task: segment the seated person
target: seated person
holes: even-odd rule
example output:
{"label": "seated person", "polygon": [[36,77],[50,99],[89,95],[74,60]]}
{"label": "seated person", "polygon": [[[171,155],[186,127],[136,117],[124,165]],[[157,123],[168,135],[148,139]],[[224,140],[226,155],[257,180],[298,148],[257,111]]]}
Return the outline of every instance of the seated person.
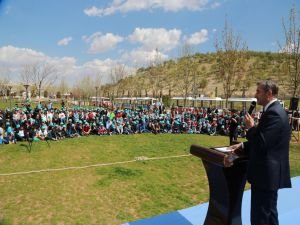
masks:
{"label": "seated person", "polygon": [[226,130],[224,125],[221,125],[221,127],[218,133],[220,134],[218,135],[223,135],[224,136],[228,134]]}
{"label": "seated person", "polygon": [[90,134],[95,135],[99,134],[98,133],[98,128],[99,128],[94,121],[91,126],[91,130]]}
{"label": "seated person", "polygon": [[86,122],[83,127],[82,131],[82,135],[84,136],[88,136],[90,134],[91,130],[90,126],[88,122]]}
{"label": "seated person", "polygon": [[7,129],[6,136],[3,138],[6,139],[6,143],[9,144],[14,144],[12,143],[16,144],[16,140],[13,130],[11,126],[10,125]]}
{"label": "seated person", "polygon": [[109,135],[113,135],[111,134],[114,133],[115,129],[115,125],[109,118],[106,123],[106,129]]}
{"label": "seated person", "polygon": [[125,123],[123,129],[124,127],[123,132],[123,134],[129,135],[127,134],[132,134],[133,132],[131,128],[130,122],[128,121],[126,122]]}
{"label": "seated person", "polygon": [[63,139],[68,136],[67,135],[66,125],[62,123],[61,122],[60,126],[56,125],[56,128],[55,128],[57,132],[57,135],[58,139]]}
{"label": "seated person", "polygon": [[117,119],[116,126],[117,135],[118,134],[123,134],[123,120],[119,119]]}
{"label": "seated person", "polygon": [[152,125],[152,131],[155,135],[156,134],[160,133],[160,125],[158,121],[156,119]]}
{"label": "seated person", "polygon": [[76,132],[80,135],[83,135],[83,127],[82,122],[80,119],[75,125]]}
{"label": "seated person", "polygon": [[172,132],[175,133],[180,133],[181,131],[181,123],[179,118],[176,118],[172,123],[172,127],[171,125],[172,129]]}
{"label": "seated person", "polygon": [[48,138],[51,140],[57,141],[58,140],[58,136],[57,132],[58,132],[57,126],[53,126],[53,123],[50,123],[48,129]]}
{"label": "seated person", "polygon": [[27,124],[25,131],[25,136],[27,137],[27,141],[31,142],[34,141],[39,141],[39,138],[37,136],[37,129],[33,126]]}
{"label": "seated person", "polygon": [[44,125],[38,130],[37,135],[37,137],[41,140],[47,140],[48,138],[48,133],[45,125]]}
{"label": "seated person", "polygon": [[4,130],[1,126],[0,128],[0,144],[8,144],[7,138],[6,140],[4,137]]}
{"label": "seated person", "polygon": [[98,135],[106,135],[107,134],[107,130],[103,124],[104,123],[100,123],[98,130]]}
{"label": "seated person", "polygon": [[75,127],[75,124],[71,124],[70,128],[66,130],[67,137],[72,137],[70,138],[76,137],[80,137],[80,136],[77,131]]}
{"label": "seated person", "polygon": [[15,136],[18,142],[19,141],[25,141],[27,139],[25,135],[25,131],[23,126],[21,126],[18,124],[17,124],[15,132]]}

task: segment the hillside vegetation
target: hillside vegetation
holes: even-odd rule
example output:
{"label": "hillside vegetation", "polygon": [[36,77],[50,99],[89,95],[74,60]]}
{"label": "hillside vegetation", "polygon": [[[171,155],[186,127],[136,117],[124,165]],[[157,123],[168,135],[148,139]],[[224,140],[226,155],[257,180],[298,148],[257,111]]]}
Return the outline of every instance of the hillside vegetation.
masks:
{"label": "hillside vegetation", "polygon": [[[199,96],[201,95],[213,97],[224,97],[224,91],[222,83],[222,77],[217,77],[218,68],[217,59],[217,53],[197,53],[190,56],[188,63],[184,62],[184,57],[159,63],[154,63],[150,66],[146,68],[139,68],[135,74],[119,80],[114,84],[107,85],[101,88],[106,95],[121,96],[147,96],[160,97],[165,95],[172,96],[185,96],[185,91],[187,96]],[[257,52],[251,51],[247,53],[248,60],[240,74],[239,82],[233,85],[235,90],[232,96],[240,96],[253,97],[255,90],[257,80],[264,79],[272,79],[278,82],[280,89],[280,97],[284,99],[290,97],[289,89],[285,86],[283,81],[287,79],[284,66],[284,60],[282,54],[278,53],[264,52]],[[184,74],[182,67],[191,71],[188,73]]]}

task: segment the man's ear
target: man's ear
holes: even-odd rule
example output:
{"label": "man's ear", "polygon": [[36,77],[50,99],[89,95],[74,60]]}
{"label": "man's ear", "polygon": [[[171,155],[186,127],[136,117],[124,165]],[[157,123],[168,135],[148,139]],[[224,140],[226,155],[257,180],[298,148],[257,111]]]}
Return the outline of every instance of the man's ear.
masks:
{"label": "man's ear", "polygon": [[271,89],[269,89],[266,93],[268,98],[273,98],[273,94]]}

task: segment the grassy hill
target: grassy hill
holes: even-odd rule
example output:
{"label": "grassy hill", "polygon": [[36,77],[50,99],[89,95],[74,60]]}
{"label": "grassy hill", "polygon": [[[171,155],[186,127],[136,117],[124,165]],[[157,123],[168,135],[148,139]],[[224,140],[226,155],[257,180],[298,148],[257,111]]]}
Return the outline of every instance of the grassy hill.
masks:
{"label": "grassy hill", "polygon": [[[216,74],[217,67],[216,58],[216,53],[198,53],[191,56],[193,65],[188,65],[189,66],[193,66],[195,77],[192,73],[189,78],[183,78],[181,73],[178,68],[180,67],[180,59],[176,60],[171,60],[155,64],[146,68],[139,68],[136,74],[135,74],[120,80],[117,84],[110,85],[103,88],[107,91],[114,92],[114,96],[147,96],[153,96],[158,97],[159,95],[184,96],[184,87],[188,87],[188,96],[199,95],[210,96],[212,97],[216,95],[222,97],[224,94],[222,83],[222,79],[217,79]],[[283,61],[282,56],[278,53],[248,51],[248,59],[241,81],[237,90],[233,95],[236,96],[242,96],[244,87],[245,96],[251,97],[254,95],[256,87],[256,81],[262,79],[272,79],[278,82],[281,90],[279,94],[282,99],[289,98],[289,90],[282,82],[286,77],[283,71]]]}

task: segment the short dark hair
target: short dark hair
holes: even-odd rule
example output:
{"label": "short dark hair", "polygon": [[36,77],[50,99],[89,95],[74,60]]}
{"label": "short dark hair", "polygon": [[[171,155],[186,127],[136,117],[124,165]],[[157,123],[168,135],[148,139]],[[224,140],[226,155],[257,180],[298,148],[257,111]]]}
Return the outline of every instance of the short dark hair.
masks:
{"label": "short dark hair", "polygon": [[262,81],[258,81],[257,84],[257,85],[262,86],[265,92],[268,92],[266,91],[270,90],[272,91],[272,95],[275,96],[279,95],[278,94],[279,89],[277,84],[275,84],[277,83],[271,80],[260,80]]}

